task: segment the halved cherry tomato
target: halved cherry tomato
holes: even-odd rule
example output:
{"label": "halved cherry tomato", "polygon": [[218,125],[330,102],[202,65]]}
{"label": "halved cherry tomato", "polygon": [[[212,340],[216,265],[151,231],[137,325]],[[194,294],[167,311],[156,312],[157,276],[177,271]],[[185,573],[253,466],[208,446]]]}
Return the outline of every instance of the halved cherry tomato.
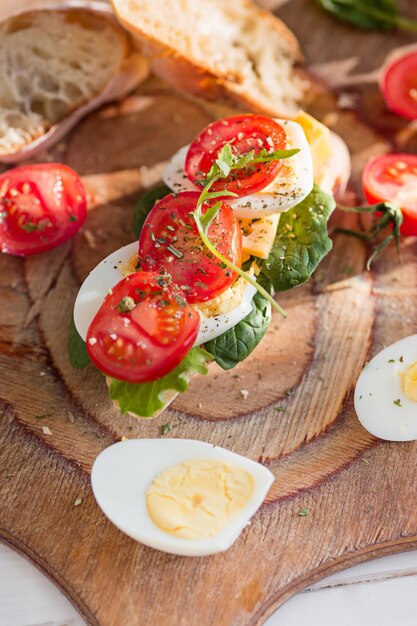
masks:
{"label": "halved cherry tomato", "polygon": [[104,373],[121,380],[136,383],[153,381],[167,374],[179,364],[192,346],[197,336],[200,322],[198,312],[188,305],[180,291],[175,287],[170,287],[170,276],[151,272],[137,272],[122,279],[106,297],[89,328],[86,340],[87,351],[93,363]]}
{"label": "halved cherry tomato", "polygon": [[401,208],[404,220],[400,231],[405,235],[417,235],[417,155],[396,153],[378,156],[370,161],[364,169],[362,181],[365,196],[370,204],[387,201],[397,204]]}
{"label": "halved cherry tomato", "polygon": [[[173,283],[178,285],[188,302],[201,302],[209,300],[220,294],[233,284],[237,276],[208,250],[203,243],[192,215],[200,195],[197,191],[169,195],[157,202],[149,214],[142,229],[139,241],[139,261],[143,270],[164,270],[171,274]],[[208,235],[218,251],[240,268],[241,261],[242,236],[239,224],[230,206],[223,202],[208,231]]]}
{"label": "halved cherry tomato", "polygon": [[35,254],[52,248],[73,237],[85,221],[86,215],[86,196],[83,184],[77,173],[65,165],[48,163],[23,166],[4,172],[0,177],[0,247],[3,252],[20,256]]}
{"label": "halved cherry tomato", "polygon": [[417,118],[417,50],[406,54],[396,59],[385,68],[380,83],[380,88],[386,104],[389,110],[398,115],[407,119],[412,120]]}
{"label": "halved cherry tomato", "polygon": [[[185,164],[185,171],[187,176],[193,183],[200,184],[206,177],[221,148],[229,142],[232,146],[232,151],[235,155],[240,156],[254,150],[257,155],[262,148],[268,151],[287,149],[287,138],[284,128],[272,119],[259,115],[239,115],[220,120],[208,125],[192,143],[187,154]],[[279,160],[263,163],[248,167],[231,174],[227,178],[214,182],[212,190],[227,190],[233,192],[241,197],[253,194],[265,188],[276,177],[281,166]]]}

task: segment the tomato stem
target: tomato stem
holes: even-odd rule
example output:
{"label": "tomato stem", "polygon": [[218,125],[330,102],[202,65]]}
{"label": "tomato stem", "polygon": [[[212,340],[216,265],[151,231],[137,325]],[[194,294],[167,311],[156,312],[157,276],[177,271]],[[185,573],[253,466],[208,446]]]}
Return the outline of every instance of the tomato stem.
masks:
{"label": "tomato stem", "polygon": [[376,248],[368,259],[366,267],[369,270],[373,262],[383,249],[394,239],[398,256],[401,262],[400,243],[400,236],[401,238],[400,228],[403,221],[403,216],[400,208],[394,204],[389,202],[383,202],[373,205],[368,205],[356,207],[349,207],[337,204],[337,208],[342,211],[352,213],[367,213],[376,214],[380,213],[381,215],[369,230],[365,232],[355,231],[338,227],[335,232],[337,232],[358,238],[369,243],[374,242],[382,231],[391,224],[393,229]]}

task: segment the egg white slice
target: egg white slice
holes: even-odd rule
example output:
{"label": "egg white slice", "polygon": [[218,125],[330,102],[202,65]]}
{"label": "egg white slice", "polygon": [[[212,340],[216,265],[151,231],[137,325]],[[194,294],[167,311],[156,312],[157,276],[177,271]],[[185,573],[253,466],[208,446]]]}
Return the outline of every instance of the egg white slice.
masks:
{"label": "egg white slice", "polygon": [[[138,252],[138,243],[134,242],[123,247],[109,255],[92,270],[80,288],[74,306],[74,321],[77,331],[85,342],[89,327],[109,291],[121,280],[127,268],[131,267],[131,260]],[[249,314],[252,308],[252,299],[257,289],[247,282],[242,290],[241,297],[238,304],[228,312],[217,315],[211,317],[200,315],[200,326],[198,335],[194,345],[200,345],[219,336],[234,326]],[[227,298],[226,292],[220,297]]]}
{"label": "egg white slice", "polygon": [[355,409],[359,420],[365,429],[375,436],[385,440],[396,441],[408,441],[417,439],[417,403],[409,399],[404,392],[401,377],[408,367],[417,361],[417,334],[405,338],[389,346],[377,354],[364,368],[358,379],[355,390],[354,399]]}
{"label": "egg white slice", "polygon": [[112,253],[103,260],[92,270],[83,283],[78,293],[75,301],[73,315],[76,328],[81,337],[85,341],[90,324],[101,306],[105,297],[112,288],[123,278],[127,265],[134,255],[138,253],[138,242],[134,242],[123,247]]}
{"label": "egg white slice", "polygon": [[[91,479],[93,492],[99,506],[108,519],[125,534],[149,547],[172,554],[184,556],[204,556],[224,551],[231,547],[263,502],[274,479],[273,474],[263,465],[223,448],[205,442],[185,439],[137,439],[123,441],[112,445],[99,454],[93,465]],[[175,537],[159,529],[149,516],[146,505],[146,493],[153,480],[163,471],[174,465],[198,458],[215,459],[231,463],[242,468],[251,474],[254,480],[254,491],[247,505],[220,531],[212,537],[204,539],[186,539]]]}
{"label": "egg white slice", "polygon": [[[237,297],[238,304],[229,311],[215,315],[207,316],[200,314],[200,327],[198,335],[194,345],[198,346],[219,336],[234,327],[248,315],[252,309],[252,301],[257,289],[242,278],[237,280],[243,281]],[[221,294],[216,300],[227,301],[227,297],[232,297],[231,292],[236,288],[233,286]],[[205,303],[202,303],[199,309],[204,308]]]}
{"label": "egg white slice", "polygon": [[[281,160],[282,167],[278,175],[271,183],[258,193],[238,199],[227,198],[227,202],[233,209],[238,218],[253,218],[286,211],[300,203],[311,191],[313,187],[313,164],[310,148],[301,125],[290,120],[275,120],[283,126],[288,135],[288,148],[299,148],[300,152],[288,159]],[[184,146],[171,159],[166,166],[163,173],[163,179],[166,185],[176,193],[183,191],[201,191],[201,189],[190,181],[184,173],[185,161],[189,146]]]}

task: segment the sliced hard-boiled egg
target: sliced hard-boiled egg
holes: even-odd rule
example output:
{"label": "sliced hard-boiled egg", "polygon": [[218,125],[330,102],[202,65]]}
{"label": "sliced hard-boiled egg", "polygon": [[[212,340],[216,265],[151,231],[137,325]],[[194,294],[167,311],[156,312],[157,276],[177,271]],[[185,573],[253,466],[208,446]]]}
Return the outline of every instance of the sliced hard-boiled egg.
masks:
{"label": "sliced hard-boiled egg", "polygon": [[[249,218],[260,217],[270,214],[286,211],[297,205],[309,194],[313,187],[313,167],[311,153],[305,134],[300,124],[292,121],[276,119],[278,123],[282,125],[286,132],[288,141],[287,149],[298,148],[299,152],[290,158],[281,160],[281,167],[277,176],[273,181],[258,193],[241,198],[227,198],[227,202],[233,209],[238,218]],[[176,192],[202,190],[188,179],[184,169],[186,156],[189,146],[185,146],[178,151],[168,163],[163,172],[163,179],[166,185]]]}
{"label": "sliced hard-boiled egg", "polygon": [[123,277],[127,273],[133,271],[132,264],[132,257],[137,259],[138,243],[134,242],[123,247],[112,253],[103,260],[92,270],[83,283],[78,293],[74,306],[74,323],[78,332],[84,341],[86,340],[87,332],[92,321],[102,304],[105,297],[108,293]]}
{"label": "sliced hard-boiled egg", "polygon": [[393,441],[407,441],[417,439],[417,334],[400,340],[381,351],[365,366],[356,384],[354,400],[356,413],[363,427],[374,435],[382,439]]}
{"label": "sliced hard-boiled egg", "polygon": [[[252,311],[252,299],[256,292],[256,288],[251,284],[247,282],[244,278],[240,277],[234,284],[219,296],[211,300],[205,302],[196,306],[200,313],[200,327],[197,339],[194,345],[200,345],[215,338],[229,330],[245,318]],[[253,277],[253,270],[248,273]]]}
{"label": "sliced hard-boiled egg", "polygon": [[201,441],[182,439],[138,439],[119,442],[105,449],[94,462],[91,478],[93,492],[98,504],[103,512],[113,524],[130,537],[152,548],[173,554],[185,556],[203,556],[225,551],[231,547],[263,502],[274,479],[273,474],[263,465],[223,448]]}
{"label": "sliced hard-boiled egg", "polygon": [[[109,255],[92,270],[80,288],[74,306],[74,322],[78,332],[84,341],[86,340],[87,332],[92,321],[101,306],[106,295],[125,275],[134,271],[137,259],[138,243],[134,242],[123,247]],[[194,345],[200,345],[222,334],[234,326],[248,315],[252,308],[252,299],[257,289],[241,277],[228,289],[218,297],[199,306],[200,316],[200,326],[198,335]]]}

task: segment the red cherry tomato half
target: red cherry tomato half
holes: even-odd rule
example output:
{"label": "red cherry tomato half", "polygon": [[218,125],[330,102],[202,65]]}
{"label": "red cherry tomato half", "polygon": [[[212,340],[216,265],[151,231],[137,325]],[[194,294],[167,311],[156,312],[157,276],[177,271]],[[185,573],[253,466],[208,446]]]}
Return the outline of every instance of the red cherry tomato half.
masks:
{"label": "red cherry tomato half", "polygon": [[365,196],[370,204],[387,201],[397,204],[401,208],[404,220],[400,231],[405,235],[417,235],[417,155],[397,153],[378,156],[370,161],[364,169],[362,181]]}
{"label": "red cherry tomato half", "polygon": [[170,276],[151,272],[137,272],[122,279],[106,297],[89,328],[86,340],[87,351],[93,363],[105,374],[127,382],[140,383],[153,381],[164,376],[177,366],[191,348],[197,336],[200,322],[198,312],[188,305],[180,291],[174,287],[169,287]]}
{"label": "red cherry tomato half", "polygon": [[[192,213],[195,209],[200,195],[197,191],[169,195],[157,202],[149,214],[142,229],[139,241],[139,262],[144,270],[164,270],[171,274],[173,283],[179,286],[188,302],[201,302],[209,300],[223,292],[232,285],[237,276],[206,248],[201,239]],[[223,202],[208,231],[209,238],[219,252],[240,268],[241,262],[242,238],[240,226],[231,207]]]}
{"label": "red cherry tomato half", "polygon": [[0,177],[0,246],[2,251],[13,255],[26,256],[48,250],[73,237],[85,221],[86,215],[86,196],[83,184],[77,173],[65,165],[48,163],[23,166],[4,172]]}
{"label": "red cherry tomato half", "polygon": [[[186,156],[185,171],[188,178],[194,183],[199,184],[207,175],[221,148],[229,142],[232,146],[232,151],[235,155],[240,156],[254,150],[256,155],[263,149],[270,151],[287,149],[287,138],[284,128],[272,119],[259,115],[239,115],[217,121],[209,125],[192,143]],[[261,190],[271,183],[277,175],[280,168],[280,161],[276,160],[268,163],[258,164],[254,167],[248,167],[231,174],[226,178],[215,182],[211,189],[216,191],[225,190],[233,192],[240,197],[253,194]]]}
{"label": "red cherry tomato half", "polygon": [[417,118],[417,51],[413,51],[395,60],[385,68],[380,83],[380,88],[386,104],[389,110],[398,115],[407,119],[412,120]]}

